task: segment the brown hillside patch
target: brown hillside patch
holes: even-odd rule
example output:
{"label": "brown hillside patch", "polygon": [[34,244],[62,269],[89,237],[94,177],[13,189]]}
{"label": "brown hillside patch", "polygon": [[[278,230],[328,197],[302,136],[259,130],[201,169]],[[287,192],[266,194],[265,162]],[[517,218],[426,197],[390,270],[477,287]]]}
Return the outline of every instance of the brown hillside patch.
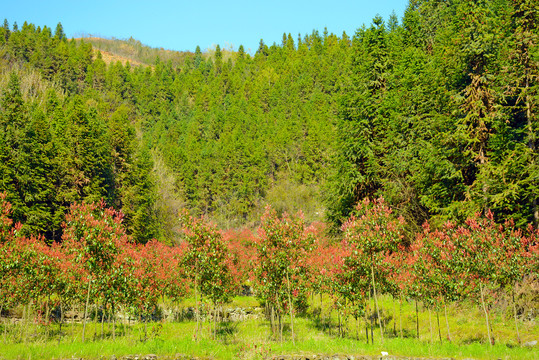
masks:
{"label": "brown hillside patch", "polygon": [[[115,63],[119,61],[125,66],[128,61],[131,66],[148,66],[148,65],[131,57],[113,53],[113,52],[103,50],[99,48],[99,45],[93,44],[94,59],[97,58],[97,53],[101,51],[102,59],[107,65],[111,63]],[[98,41],[113,42],[112,40],[103,39],[98,37],[84,37],[82,38],[74,38],[74,40],[79,41],[92,42],[92,40]],[[126,44],[120,44],[120,48],[125,51],[129,50],[126,52],[131,53],[135,50],[131,48]]]}
{"label": "brown hillside patch", "polygon": [[103,61],[107,64],[107,65],[111,63],[115,63],[119,61],[125,66],[127,62],[129,62],[131,66],[147,66],[147,65],[140,62],[131,58],[129,58],[109,52],[100,50],[98,49],[94,49],[96,58],[97,56],[97,52],[100,51],[102,56]]}

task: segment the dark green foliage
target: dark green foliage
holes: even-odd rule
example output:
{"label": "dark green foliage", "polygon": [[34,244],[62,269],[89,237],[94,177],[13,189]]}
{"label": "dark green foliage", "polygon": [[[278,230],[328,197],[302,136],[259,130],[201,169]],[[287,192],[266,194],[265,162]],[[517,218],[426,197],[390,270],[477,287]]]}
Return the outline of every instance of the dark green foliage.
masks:
{"label": "dark green foliage", "polygon": [[[526,39],[536,39],[537,33],[531,2],[486,1],[476,2],[458,1],[450,3],[426,0],[409,2],[401,27],[391,18],[387,30],[382,28],[380,19],[374,18],[372,27],[360,29],[353,40],[350,74],[342,80],[344,90],[340,98],[339,134],[332,178],[328,192],[329,218],[337,224],[348,215],[354,203],[363,197],[383,196],[399,214],[404,216],[412,228],[427,220],[442,221],[448,218],[464,218],[478,211],[493,210],[501,220],[512,216],[521,226],[533,220],[537,207],[537,175],[534,151],[537,129],[528,125],[535,123],[534,101],[536,97],[531,79],[537,77],[537,57],[517,55],[528,51],[518,30],[528,27]],[[532,114],[528,122],[525,114]]]}
{"label": "dark green foliage", "polygon": [[[134,154],[137,147],[133,122],[134,111],[131,104],[130,69],[119,64],[107,68],[101,59],[93,60],[91,45],[66,42],[60,24],[54,38],[47,27],[40,31],[25,23],[22,30],[10,36],[5,53],[11,60],[24,61],[41,71],[41,76],[34,70],[6,71],[10,82],[2,89],[0,155],[2,161],[0,189],[6,192],[7,198],[13,205],[13,219],[24,224],[22,232],[26,234],[44,234],[49,240],[60,240],[66,211],[73,202],[104,200],[118,209],[124,209],[129,213],[144,213],[155,201],[156,190],[151,180],[151,159],[146,158],[143,167]],[[138,216],[135,220],[127,216],[129,229],[137,240],[145,242],[158,235],[155,216],[151,218]],[[133,189],[138,186],[136,196],[145,200],[133,200]],[[63,95],[61,89],[69,91]]]}
{"label": "dark green foliage", "polygon": [[61,23],[58,23],[56,27],[55,33],[55,37],[59,40],[61,41],[66,39],[66,36],[64,32],[63,27]]}
{"label": "dark green foliage", "polygon": [[[401,22],[394,14],[386,21],[376,16],[371,24],[358,29],[353,37],[315,31],[302,37],[284,33],[280,45],[267,46],[262,39],[253,57],[241,45],[237,52],[219,47],[207,52],[180,53],[148,48],[134,40],[99,39],[67,40],[61,24],[54,30],[25,23],[20,30],[6,21],[0,29],[3,74],[19,74],[0,82],[2,89],[0,155],[1,189],[13,205],[13,219],[25,221],[27,233],[44,232],[48,238],[60,239],[62,217],[71,202],[103,200],[124,212],[128,232],[140,242],[175,234],[171,214],[186,206],[197,215],[205,214],[226,228],[255,223],[269,201],[278,212],[305,210],[307,221],[321,219],[324,214],[338,227],[359,199],[383,197],[396,213],[405,217],[409,232],[427,220],[438,224],[452,218],[463,220],[474,212],[491,209],[499,221],[512,216],[519,226],[538,220],[539,174],[537,151],[538,58],[537,2],[527,0],[504,0],[460,1],[411,0]],[[107,62],[92,46],[124,58],[123,62]]]}

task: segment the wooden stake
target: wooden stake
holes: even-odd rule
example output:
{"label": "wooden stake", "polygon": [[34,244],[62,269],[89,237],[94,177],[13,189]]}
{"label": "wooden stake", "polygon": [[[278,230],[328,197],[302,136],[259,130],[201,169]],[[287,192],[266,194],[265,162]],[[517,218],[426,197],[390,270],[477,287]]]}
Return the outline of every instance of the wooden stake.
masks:
{"label": "wooden stake", "polygon": [[418,339],[420,338],[419,329],[418,311],[418,304],[416,299],[415,302],[416,318],[416,334]]}
{"label": "wooden stake", "polygon": [[439,311],[438,310],[436,311],[437,319],[438,329],[440,344],[442,344],[442,342],[441,331],[440,326]]}
{"label": "wooden stake", "polygon": [[433,341],[433,335],[432,322],[432,318],[431,309],[430,306],[428,310],[429,312],[429,318],[430,334],[431,339],[430,342],[432,345]]}
{"label": "wooden stake", "polygon": [[400,293],[399,296],[399,320],[400,336],[401,340],[403,337],[402,318],[402,293]]}

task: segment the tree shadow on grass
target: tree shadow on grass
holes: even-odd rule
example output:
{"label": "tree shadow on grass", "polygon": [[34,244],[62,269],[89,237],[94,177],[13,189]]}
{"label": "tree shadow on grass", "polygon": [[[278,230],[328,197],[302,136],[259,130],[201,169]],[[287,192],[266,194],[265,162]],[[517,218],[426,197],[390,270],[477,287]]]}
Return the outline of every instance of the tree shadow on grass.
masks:
{"label": "tree shadow on grass", "polygon": [[238,332],[238,327],[239,323],[232,321],[224,321],[217,323],[217,328],[216,332],[217,338],[221,340],[226,344],[231,344],[236,342],[236,336]]}

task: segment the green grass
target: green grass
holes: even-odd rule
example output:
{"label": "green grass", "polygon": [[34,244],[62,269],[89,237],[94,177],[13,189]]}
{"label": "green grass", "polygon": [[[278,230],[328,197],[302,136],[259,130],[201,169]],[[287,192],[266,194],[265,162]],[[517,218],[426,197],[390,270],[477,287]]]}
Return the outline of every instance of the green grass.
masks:
{"label": "green grass", "polygon": [[[296,318],[293,325],[297,336],[294,344],[290,339],[289,320],[285,318],[284,342],[271,339],[269,322],[260,318],[220,325],[217,339],[213,340],[207,323],[203,323],[199,342],[193,338],[196,322],[160,322],[147,324],[148,339],[144,340],[144,324],[138,323],[124,328],[122,324],[117,325],[116,341],[112,339],[110,324],[105,324],[105,338],[101,341],[101,324],[89,323],[86,333],[87,342],[82,343],[82,324],[63,325],[61,337],[56,324],[49,329],[49,337],[45,336],[45,328],[32,325],[27,329],[27,342],[21,341],[22,327],[16,324],[9,326],[7,338],[0,331],[0,359],[65,359],[73,357],[88,359],[139,354],[155,354],[165,357],[174,357],[178,354],[217,359],[259,359],[272,355],[295,354],[333,354],[380,355],[382,351],[401,356],[470,358],[481,359],[537,359],[537,349],[507,345],[516,343],[513,329],[514,323],[503,314],[493,314],[492,319],[496,343],[493,347],[486,344],[486,330],[481,312],[473,307],[460,308],[452,306],[449,310],[449,321],[453,339],[451,343],[446,340],[445,318],[440,317],[443,342],[439,343],[436,316],[432,313],[433,339],[431,343],[429,316],[427,311],[420,311],[420,340],[413,337],[401,339],[392,334],[394,323],[399,333],[399,317],[390,320],[386,326],[385,342],[381,344],[378,329],[374,329],[375,344],[366,344],[364,324],[360,325],[359,340],[355,339],[356,333],[355,322],[350,318],[346,324],[349,333],[341,339],[337,335],[337,312],[332,313],[332,336],[328,332],[327,321],[317,321],[317,315],[313,314]],[[408,335],[415,336],[415,308],[413,303],[404,303],[402,309],[403,327]],[[520,323],[521,337],[526,341],[539,337],[538,325]],[[257,307],[258,303],[253,297],[238,297],[227,307]],[[390,297],[382,297],[380,304],[385,314],[393,314],[394,304]],[[323,315],[327,320],[329,300],[324,298]],[[192,300],[188,299],[181,305],[192,306]],[[315,298],[314,309],[319,308],[319,298]]]}

